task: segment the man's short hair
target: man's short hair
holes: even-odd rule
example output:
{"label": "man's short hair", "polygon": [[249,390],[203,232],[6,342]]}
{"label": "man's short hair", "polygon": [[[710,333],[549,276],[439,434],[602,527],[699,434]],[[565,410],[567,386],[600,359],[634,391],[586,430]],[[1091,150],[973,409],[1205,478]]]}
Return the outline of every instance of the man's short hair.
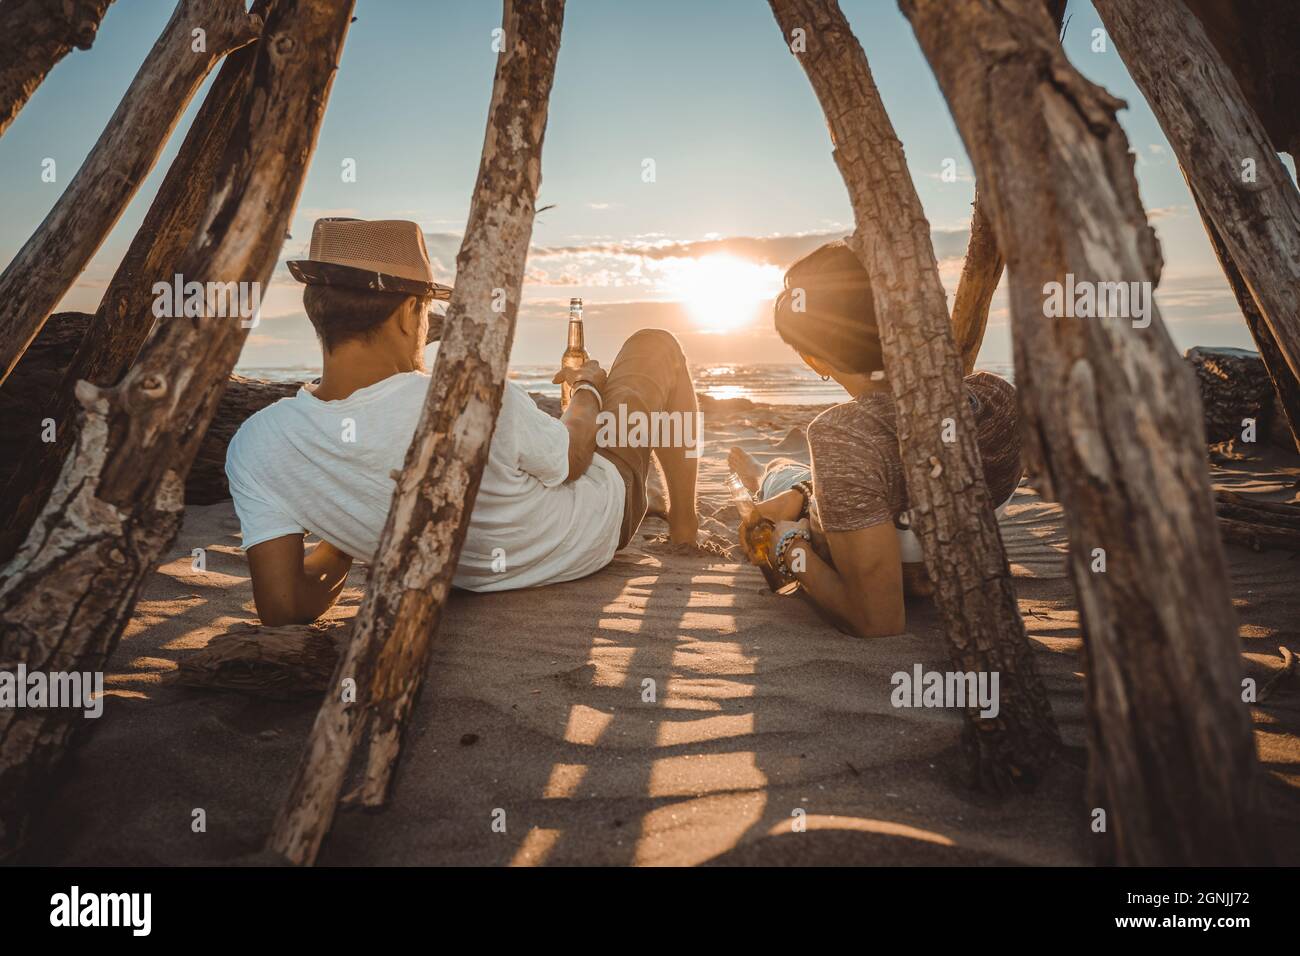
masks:
{"label": "man's short hair", "polygon": [[409,300],[418,297],[403,293],[384,292],[340,286],[309,284],[304,287],[303,300],[305,310],[316,331],[324,350],[331,351],[350,340],[367,338]]}

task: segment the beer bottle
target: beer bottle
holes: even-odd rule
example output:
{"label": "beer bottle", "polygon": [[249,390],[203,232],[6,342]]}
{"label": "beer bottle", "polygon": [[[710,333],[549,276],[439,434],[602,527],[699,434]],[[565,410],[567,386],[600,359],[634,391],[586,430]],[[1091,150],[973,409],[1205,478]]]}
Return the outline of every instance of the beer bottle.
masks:
{"label": "beer bottle", "polygon": [[773,533],[775,526],[771,520],[757,515],[753,497],[737,474],[730,473],[727,480],[727,486],[741,519],[739,534],[751,552],[771,591],[781,595],[791,594],[800,589],[801,583],[796,577],[782,573],[775,565]]}
{"label": "beer bottle", "polygon": [[[582,298],[570,298],[567,347],[562,357],[562,368],[581,369],[589,359],[585,346],[582,316]],[[561,384],[561,409],[567,408],[572,396],[573,387],[567,381]]]}

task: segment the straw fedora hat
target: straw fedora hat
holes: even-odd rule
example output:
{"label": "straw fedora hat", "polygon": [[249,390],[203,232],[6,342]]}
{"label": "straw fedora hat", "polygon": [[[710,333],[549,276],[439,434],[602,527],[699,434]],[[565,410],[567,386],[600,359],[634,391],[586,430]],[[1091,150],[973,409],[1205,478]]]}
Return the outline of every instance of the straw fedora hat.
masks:
{"label": "straw fedora hat", "polygon": [[303,283],[347,287],[383,292],[425,296],[444,301],[450,298],[451,287],[434,282],[432,269],[422,232],[415,222],[400,220],[370,221],[346,218],[324,218],[315,221],[307,259],[288,261],[287,265],[294,278]]}

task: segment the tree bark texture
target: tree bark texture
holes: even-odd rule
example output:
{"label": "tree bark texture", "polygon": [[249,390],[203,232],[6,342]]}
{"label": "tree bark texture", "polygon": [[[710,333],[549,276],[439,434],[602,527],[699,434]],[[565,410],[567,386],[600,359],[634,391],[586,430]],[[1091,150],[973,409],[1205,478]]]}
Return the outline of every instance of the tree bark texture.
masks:
{"label": "tree bark texture", "polygon": [[[56,313],[46,324],[8,380],[0,388],[0,488],[13,478],[22,455],[29,451],[28,425],[42,421],[94,316],[86,313]],[[303,383],[269,381],[230,374],[186,479],[184,498],[186,504],[206,505],[230,499],[224,468],[227,445],[242,423],[256,412],[280,399],[295,395]]]}
{"label": "tree bark texture", "polygon": [[[986,330],[991,300],[999,284],[1005,263],[992,225],[983,207],[980,186],[977,180],[975,189],[968,247],[953,304],[952,319],[955,340],[963,359],[964,370],[967,375],[974,371]],[[1067,0],[1044,0],[1059,33],[1061,29]]]}
{"label": "tree bark texture", "polygon": [[[354,799],[371,807],[384,803],[400,749],[403,726],[422,683],[429,652],[463,543],[501,401],[540,178],[542,146],[564,11],[564,0],[504,0],[504,48],[498,60],[480,168],[430,389],[397,485],[368,586],[331,693],[318,713],[305,753],[271,834],[269,848],[295,864],[312,864],[330,826],[352,757],[364,732],[362,779]],[[354,681],[355,701],[344,694],[346,681]],[[504,291],[504,310],[492,308]]]}
{"label": "tree bark texture", "polygon": [[1045,495],[1062,501],[1070,540],[1070,562],[1085,634],[1093,799],[1084,819],[1091,823],[1093,808],[1107,811],[1107,849],[1129,864],[1242,864],[1267,858],[1253,735],[1241,694],[1242,663],[1208,478],[1199,401],[1191,372],[1180,359],[1153,304],[1146,328],[1127,318],[1047,318],[1048,283],[1065,280],[1158,282],[1160,250],[1141,206],[1128,143],[1114,115],[1122,103],[1080,76],[1066,60],[1046,12],[1036,0],[981,0],[956,6],[937,0],[902,0],[902,6],[942,87],[980,180],[1008,263],[1016,368],[1029,462]]}
{"label": "tree bark texture", "polygon": [[[102,671],[136,602],[141,583],[173,540],[181,519],[183,482],[248,331],[239,318],[173,318],[162,322],[123,381],[111,389],[80,383],[76,394],[85,412],[78,437],[49,501],[19,553],[0,573],[0,670],[24,662],[29,671]],[[188,282],[268,282],[302,188],[353,9],[353,0],[279,0],[258,49],[251,86],[240,110],[204,215],[179,268]],[[56,765],[79,721],[68,711],[0,710],[0,853],[14,848],[21,836],[23,820],[45,775]]]}
{"label": "tree bark texture", "polygon": [[0,135],[1,137],[52,68],[74,48],[85,50],[90,48],[112,0],[0,0]]}
{"label": "tree bark texture", "polygon": [[[11,559],[45,503],[77,434],[75,386],[81,379],[104,388],[119,383],[153,327],[153,284],[173,276],[207,203],[214,177],[252,78],[256,43],[238,49],[225,61],[194,120],[144,220],[108,286],[95,317],[57,389],[51,392],[40,414],[27,423],[27,443],[21,450],[21,465],[5,487],[0,506],[5,511],[0,526],[0,565]],[[271,0],[257,0],[250,13],[263,23]],[[55,441],[40,440],[46,418],[55,422]]]}
{"label": "tree bark texture", "polygon": [[1300,5],[1290,0],[1183,0],[1201,22],[1207,35],[1233,74],[1276,148],[1300,160],[1300,114],[1295,105],[1296,90],[1300,88],[1300,61],[1295,54],[1300,45]]}
{"label": "tree bark texture", "polygon": [[1166,135],[1199,202],[1204,206],[1250,291],[1294,377],[1300,377],[1300,193],[1284,167],[1265,129],[1200,23],[1181,0],[1098,0],[1095,6],[1132,77],[1143,94]]}
{"label": "tree bark texture", "polygon": [[[920,540],[955,668],[962,671],[999,672],[1001,709],[996,718],[980,718],[978,706],[966,707],[966,741],[975,785],[1000,791],[1033,788],[1051,762],[1060,741],[1019,610],[997,524],[981,468],[973,416],[962,381],[963,366],[954,339],[925,215],[862,49],[836,3],[819,0],[769,0],[785,37],[803,29],[807,51],[798,55],[829,121],[835,158],[849,193],[858,230],[849,241],[871,278],[886,368],[897,407],[899,438],[914,528]],[[955,424],[956,441],[944,441],[948,421]]]}
{"label": "tree bark texture", "polygon": [[[1219,231],[1214,225],[1193,189],[1192,195],[1212,247],[1241,310],[1243,317],[1269,376],[1275,394],[1274,413],[1279,419],[1280,431],[1290,435],[1292,450],[1300,450],[1300,381],[1291,370],[1240,271],[1228,250]],[[1207,423],[1210,416],[1207,407]]]}
{"label": "tree bark texture", "polygon": [[961,355],[965,374],[973,373],[986,329],[991,301],[1000,280],[1005,263],[999,248],[998,241],[984,208],[984,203],[978,183],[973,204],[968,246],[953,305],[952,318],[955,342]]}
{"label": "tree bark texture", "polygon": [[1194,369],[1203,411],[1205,441],[1211,444],[1230,441],[1242,449],[1248,444],[1245,439],[1248,420],[1254,422],[1255,442],[1264,443],[1277,410],[1273,383],[1259,354],[1248,350],[1228,347],[1197,347],[1186,350],[1185,359]]}
{"label": "tree bark texture", "polygon": [[[188,103],[214,64],[229,52],[255,40],[262,24],[245,12],[243,0],[182,0],[142,65],[101,136],[49,214],[0,277],[0,382],[7,378],[20,356],[103,242],[154,165]],[[196,51],[195,30],[203,30],[203,51]]]}

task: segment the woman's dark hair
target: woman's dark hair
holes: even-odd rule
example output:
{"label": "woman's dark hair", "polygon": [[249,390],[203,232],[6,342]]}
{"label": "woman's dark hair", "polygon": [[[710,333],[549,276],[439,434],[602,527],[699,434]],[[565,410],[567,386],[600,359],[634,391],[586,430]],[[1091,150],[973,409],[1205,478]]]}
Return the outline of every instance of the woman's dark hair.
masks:
{"label": "woman's dark hair", "polygon": [[801,353],[821,359],[840,371],[863,374],[883,370],[881,343],[869,278],[856,256],[842,239],[823,245],[793,264],[785,274],[785,289],[777,298],[774,309],[774,321],[777,334],[789,345]]}
{"label": "woman's dark hair", "polygon": [[349,340],[367,337],[407,302],[412,296],[405,293],[394,293],[319,284],[309,284],[304,287],[303,297],[304,309],[312,323],[325,350],[331,351]]}

